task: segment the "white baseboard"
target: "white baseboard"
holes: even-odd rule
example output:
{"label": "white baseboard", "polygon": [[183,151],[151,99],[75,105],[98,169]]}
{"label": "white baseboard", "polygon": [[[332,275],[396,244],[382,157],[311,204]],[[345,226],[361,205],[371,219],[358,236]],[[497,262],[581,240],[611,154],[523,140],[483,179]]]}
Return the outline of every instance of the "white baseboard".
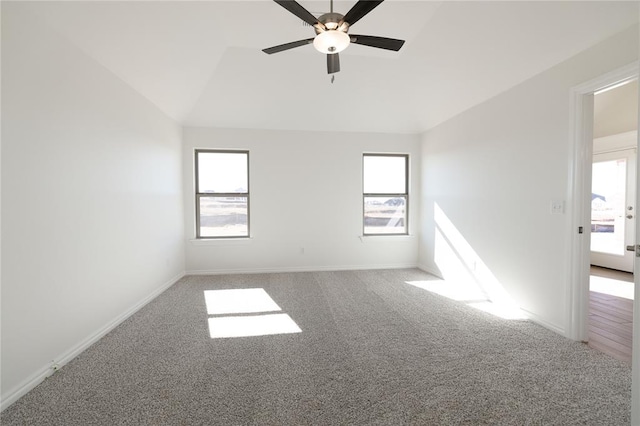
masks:
{"label": "white baseboard", "polygon": [[183,271],[178,274],[128,309],[120,315],[99,329],[92,333],[85,339],[77,344],[54,359],[49,365],[45,365],[20,384],[9,391],[2,395],[0,403],[0,411],[4,410],[58,370],[120,324],[186,275]]}
{"label": "white baseboard", "polygon": [[414,263],[404,263],[400,264],[372,265],[326,266],[311,266],[289,267],[257,268],[227,269],[187,270],[185,275],[213,275],[236,274],[278,273],[297,272],[311,272],[334,271],[370,270],[377,269],[406,269],[419,267]]}
{"label": "white baseboard", "polygon": [[537,315],[531,312],[521,308],[521,309],[526,315],[528,319],[535,323],[556,333],[566,337],[564,328],[551,323],[543,319]]}

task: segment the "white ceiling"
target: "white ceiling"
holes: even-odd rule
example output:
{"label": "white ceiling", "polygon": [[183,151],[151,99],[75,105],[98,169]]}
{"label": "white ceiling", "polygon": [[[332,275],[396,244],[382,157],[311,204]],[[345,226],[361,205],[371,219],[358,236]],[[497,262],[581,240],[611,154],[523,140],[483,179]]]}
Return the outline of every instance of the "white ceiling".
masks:
{"label": "white ceiling", "polygon": [[[583,1],[563,2],[456,2],[387,0],[352,27],[351,33],[400,38],[408,41],[398,54],[353,44],[340,55],[342,70],[332,85],[326,71],[326,57],[308,46],[272,55],[263,54],[260,49],[313,36],[314,31],[273,1],[235,1],[59,2],[30,3],[26,6],[43,21],[183,125],[247,128],[411,133],[423,131],[501,92],[638,22],[638,2]],[[298,1],[315,15],[328,11],[329,2]],[[345,14],[356,0],[335,2],[335,11]]]}
{"label": "white ceiling", "polygon": [[638,129],[638,80],[636,79],[623,85],[598,94],[594,98],[594,127],[593,134],[594,138],[604,137],[636,130]]}

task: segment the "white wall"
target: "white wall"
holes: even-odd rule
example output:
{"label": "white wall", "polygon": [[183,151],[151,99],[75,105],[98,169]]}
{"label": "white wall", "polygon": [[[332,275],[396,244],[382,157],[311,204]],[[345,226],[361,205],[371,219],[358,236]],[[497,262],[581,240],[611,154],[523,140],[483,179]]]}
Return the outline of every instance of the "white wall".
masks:
{"label": "white wall", "polygon": [[[187,273],[199,273],[370,268],[415,266],[417,262],[420,141],[418,136],[381,134],[213,129],[207,128],[186,128],[183,133],[184,191]],[[247,240],[195,241],[195,210],[193,164],[195,148],[236,149],[248,149],[250,153],[251,238]],[[410,153],[411,168],[409,228],[411,236],[362,237],[362,156],[364,152]]]}
{"label": "white wall", "polygon": [[[630,63],[638,58],[638,30],[637,25],[598,45],[423,134],[422,183],[423,192],[422,209],[423,234],[420,243],[420,263],[424,268],[437,272],[443,272],[435,260],[438,256],[436,243],[437,227],[434,217],[434,207],[438,206],[473,249],[473,254],[465,254],[463,260],[472,271],[475,262],[481,262],[512,299],[540,322],[560,332],[565,331],[568,305],[567,296],[569,266],[568,252],[569,218],[568,204],[571,153],[569,149],[572,117],[571,88],[583,82]],[[565,201],[565,214],[551,214],[551,201]]]}
{"label": "white wall", "polygon": [[182,195],[181,128],[105,69],[25,12],[20,4],[2,2],[2,150],[2,392],[3,408],[46,376],[52,362],[63,363],[146,300],[173,282],[184,270]]}

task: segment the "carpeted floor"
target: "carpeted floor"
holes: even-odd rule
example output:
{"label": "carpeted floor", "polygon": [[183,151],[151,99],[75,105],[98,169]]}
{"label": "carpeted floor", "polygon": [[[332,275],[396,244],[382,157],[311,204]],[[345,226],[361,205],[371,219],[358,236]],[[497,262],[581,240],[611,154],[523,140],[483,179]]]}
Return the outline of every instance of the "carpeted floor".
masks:
{"label": "carpeted floor", "polygon": [[[409,281],[435,279],[419,270],[389,270],[381,271],[327,272],[186,277],[1,414],[2,425],[339,425],[429,425],[488,424],[509,425],[622,425],[630,423],[630,367],[582,344],[568,340],[528,321],[506,321],[405,283]],[[204,290],[262,288],[303,331],[299,333],[251,337],[210,339]]]}

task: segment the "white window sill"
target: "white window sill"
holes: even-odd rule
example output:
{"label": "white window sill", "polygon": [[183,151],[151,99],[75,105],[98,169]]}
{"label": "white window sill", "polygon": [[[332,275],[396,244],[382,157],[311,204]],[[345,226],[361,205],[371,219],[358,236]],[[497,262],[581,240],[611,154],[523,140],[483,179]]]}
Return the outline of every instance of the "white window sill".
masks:
{"label": "white window sill", "polygon": [[362,235],[358,236],[358,237],[362,243],[375,242],[385,242],[401,240],[410,240],[415,239],[415,235],[399,234],[387,234],[383,235]]}
{"label": "white window sill", "polygon": [[250,244],[253,238],[250,237],[242,237],[238,238],[222,238],[200,239],[190,239],[189,243],[196,246],[213,246],[236,245],[241,245]]}

